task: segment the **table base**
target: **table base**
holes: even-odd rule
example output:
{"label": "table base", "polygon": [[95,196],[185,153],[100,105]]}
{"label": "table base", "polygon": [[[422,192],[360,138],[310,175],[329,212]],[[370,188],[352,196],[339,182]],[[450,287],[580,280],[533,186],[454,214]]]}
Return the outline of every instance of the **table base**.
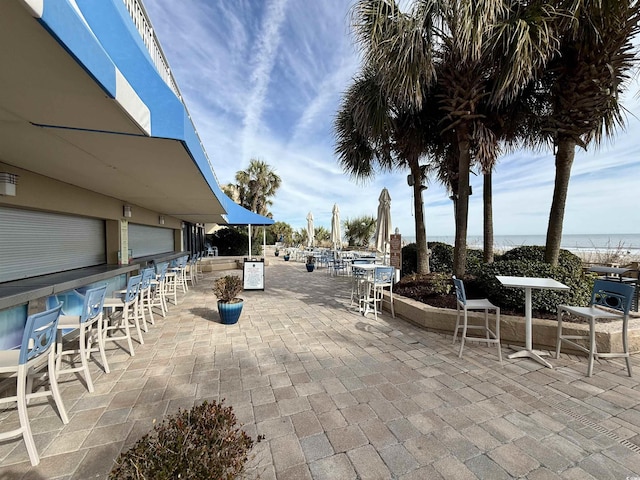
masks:
{"label": "table base", "polygon": [[545,366],[549,368],[554,368],[551,364],[541,357],[544,356],[549,356],[549,353],[537,350],[532,350],[522,349],[522,347],[515,347],[511,346],[509,347],[515,350],[520,350],[508,355],[508,359],[519,358],[530,358]]}

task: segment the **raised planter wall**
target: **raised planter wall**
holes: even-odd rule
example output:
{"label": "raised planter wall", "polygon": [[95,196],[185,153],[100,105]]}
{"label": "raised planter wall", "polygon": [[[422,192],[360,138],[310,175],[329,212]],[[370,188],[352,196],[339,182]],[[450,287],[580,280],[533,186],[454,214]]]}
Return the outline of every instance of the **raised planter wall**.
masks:
{"label": "raised planter wall", "polygon": [[[222,256],[218,256],[214,257],[206,257],[201,260],[202,264],[202,272],[209,272],[229,270],[242,269],[245,257],[229,256],[230,257]],[[265,266],[269,266],[269,260],[265,257]]]}
{"label": "raised planter wall", "polygon": [[[455,310],[433,307],[417,301],[394,294],[394,308],[396,316],[428,329],[446,333],[453,335],[457,314]],[[596,324],[596,336],[597,350],[602,353],[622,351],[622,321],[617,322],[601,323]],[[535,348],[556,351],[557,321],[551,320],[534,318],[532,322],[532,341]],[[501,315],[501,342],[504,347],[509,344],[524,345],[525,333],[525,322],[524,317]],[[630,353],[640,352],[640,318],[634,316],[630,317],[628,335]],[[583,335],[588,335],[589,328],[587,324],[580,324],[563,322],[563,331],[568,334]],[[469,312],[468,317],[472,323],[480,321],[484,322],[484,313]],[[582,354],[582,352],[571,350],[568,344],[563,343],[562,352],[566,353],[570,352]],[[490,313],[490,325],[494,325],[494,317]],[[383,302],[384,309],[388,311],[388,302]]]}

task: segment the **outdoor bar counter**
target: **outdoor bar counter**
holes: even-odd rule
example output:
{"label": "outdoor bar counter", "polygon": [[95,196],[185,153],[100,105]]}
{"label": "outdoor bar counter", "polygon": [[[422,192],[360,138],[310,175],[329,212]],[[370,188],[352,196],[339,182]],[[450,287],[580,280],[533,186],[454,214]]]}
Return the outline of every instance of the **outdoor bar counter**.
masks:
{"label": "outdoor bar counter", "polygon": [[0,284],[0,311],[6,309],[24,304],[50,296],[88,285],[96,282],[105,281],[114,277],[140,270],[140,265],[136,263],[127,265],[101,265],[83,268],[7,282]]}
{"label": "outdoor bar counter", "polygon": [[140,265],[144,268],[156,264],[164,262],[170,262],[170,261],[190,254],[188,251],[183,251],[181,252],[170,252],[162,254],[157,254],[149,256],[132,258],[132,261]]}

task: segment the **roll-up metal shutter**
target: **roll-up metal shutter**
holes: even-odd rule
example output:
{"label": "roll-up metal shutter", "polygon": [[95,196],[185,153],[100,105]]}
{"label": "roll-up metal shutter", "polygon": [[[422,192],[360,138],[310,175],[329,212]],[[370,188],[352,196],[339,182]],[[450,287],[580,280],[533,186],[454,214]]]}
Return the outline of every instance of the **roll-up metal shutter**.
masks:
{"label": "roll-up metal shutter", "polygon": [[132,257],[143,257],[157,254],[170,252],[174,251],[174,230],[167,228],[154,227],[146,225],[132,224],[130,223],[128,227],[128,245],[132,252]]}
{"label": "roll-up metal shutter", "polygon": [[83,217],[0,207],[0,282],[9,281],[106,263],[105,244],[105,225],[103,220]]}

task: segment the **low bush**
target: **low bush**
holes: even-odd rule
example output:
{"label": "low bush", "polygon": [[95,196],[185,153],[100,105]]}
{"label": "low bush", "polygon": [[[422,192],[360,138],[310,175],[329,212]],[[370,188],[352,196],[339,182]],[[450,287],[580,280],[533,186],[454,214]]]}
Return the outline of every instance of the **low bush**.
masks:
{"label": "low bush", "polygon": [[[200,480],[221,479],[232,480],[242,473],[250,450],[254,444],[254,440],[237,426],[237,419],[231,407],[224,407],[222,403],[209,403],[205,402],[188,410],[179,410],[176,415],[168,417],[155,427],[153,432],[142,437],[131,449],[121,454],[109,476],[110,480],[133,479],[159,480],[180,479]],[[263,439],[259,435],[257,442]]]}
{"label": "low bush", "polygon": [[[504,261],[512,261],[516,260],[540,262],[544,262],[545,247],[541,246],[520,246],[507,251],[502,255],[496,257],[497,260]],[[582,271],[583,264],[581,258],[567,250],[560,250],[559,255],[558,265],[564,268],[575,272]]]}
{"label": "low bush", "polygon": [[593,274],[584,274],[582,267],[582,263],[579,257],[566,250],[561,250],[559,265],[554,267],[544,262],[544,247],[534,246],[524,246],[515,248],[500,256],[491,264],[483,264],[477,273],[476,286],[484,291],[484,295],[496,304],[507,309],[522,310],[525,302],[525,294],[523,289],[503,287],[497,279],[495,275],[539,277],[552,278],[568,286],[569,290],[565,291],[551,290],[532,290],[532,309],[554,313],[558,304],[584,305],[588,304],[595,277]]}
{"label": "low bush", "polygon": [[440,296],[447,295],[451,292],[453,285],[450,275],[441,273],[422,274],[421,275],[413,273],[402,278],[394,287],[394,292],[400,295],[415,299],[420,301],[424,301],[435,296]]}
{"label": "low bush", "polygon": [[453,272],[453,265],[454,247],[450,245],[440,242],[428,242],[428,247],[431,251],[430,262],[430,268],[432,272],[442,272],[449,273]]}
{"label": "low bush", "polygon": [[473,249],[467,249],[466,268],[466,272],[471,275],[477,275],[482,267],[484,263],[484,254],[483,250]]}
{"label": "low bush", "polygon": [[402,263],[401,276],[403,277],[415,273],[417,270],[417,247],[416,243],[411,243],[402,247]]}
{"label": "low bush", "polygon": [[[207,239],[212,245],[217,247],[220,256],[246,256],[248,250],[249,240],[247,232],[239,227],[229,227],[218,230],[211,235],[207,235]],[[262,247],[261,242],[252,242],[252,249],[251,256],[262,255]]]}
{"label": "low bush", "polygon": [[[452,274],[453,270],[454,247],[448,244],[440,242],[428,242],[428,247],[431,252],[430,259],[430,271]],[[414,242],[402,248],[402,276],[409,275],[417,272],[417,246]],[[483,250],[468,249],[467,254],[466,269],[471,274],[475,274],[483,264]]]}
{"label": "low bush", "polygon": [[235,228],[223,228],[213,233],[210,240],[213,245],[217,246],[218,250],[220,256],[239,256],[247,254],[249,241],[247,233],[241,232]]}

